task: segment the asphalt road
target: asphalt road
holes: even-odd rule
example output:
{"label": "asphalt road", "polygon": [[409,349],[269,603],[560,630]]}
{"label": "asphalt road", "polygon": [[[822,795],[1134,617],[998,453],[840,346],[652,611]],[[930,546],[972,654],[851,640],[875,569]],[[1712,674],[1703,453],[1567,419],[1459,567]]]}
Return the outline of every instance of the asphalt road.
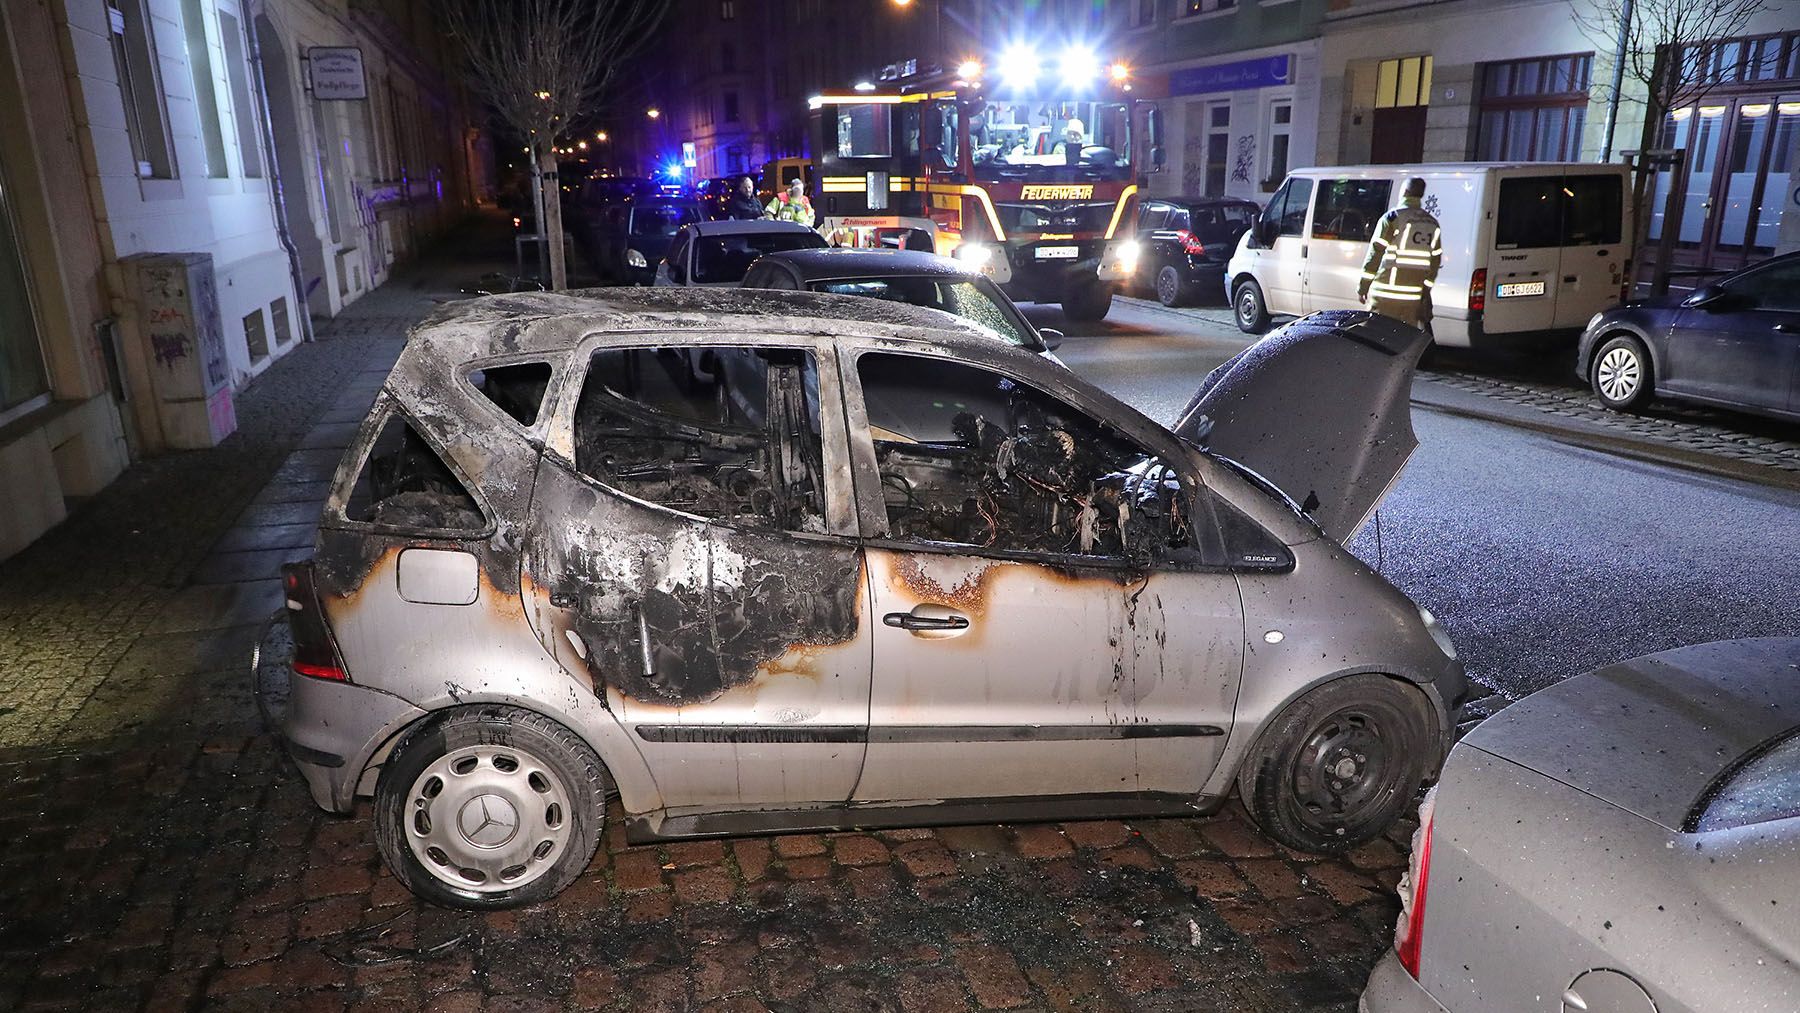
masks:
{"label": "asphalt road", "polygon": [[[1800,491],[1711,476],[1612,454],[1573,435],[1558,436],[1416,408],[1413,421],[1421,444],[1373,523],[1350,546],[1445,623],[1476,680],[1511,699],[1595,666],[1667,648],[1716,639],[1800,634]],[[1070,326],[1053,306],[1025,306],[1034,322],[1070,332],[1059,354],[1070,367],[1157,419],[1170,422],[1206,373],[1252,340],[1236,330],[1223,306],[1174,311],[1136,301],[1120,301],[1101,325]],[[1481,370],[1482,362],[1463,356],[1458,369]]]}

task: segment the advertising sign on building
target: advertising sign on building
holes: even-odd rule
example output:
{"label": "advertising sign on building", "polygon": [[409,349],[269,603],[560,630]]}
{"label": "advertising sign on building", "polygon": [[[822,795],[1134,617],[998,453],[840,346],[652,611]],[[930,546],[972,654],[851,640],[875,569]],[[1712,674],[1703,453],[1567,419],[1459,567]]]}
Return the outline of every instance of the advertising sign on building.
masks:
{"label": "advertising sign on building", "polygon": [[1291,67],[1291,55],[1283,55],[1182,69],[1170,72],[1168,91],[1170,95],[1190,95],[1292,84]]}
{"label": "advertising sign on building", "polygon": [[312,47],[307,50],[313,97],[322,100],[358,100],[367,98],[366,86],[361,49],[356,47]]}

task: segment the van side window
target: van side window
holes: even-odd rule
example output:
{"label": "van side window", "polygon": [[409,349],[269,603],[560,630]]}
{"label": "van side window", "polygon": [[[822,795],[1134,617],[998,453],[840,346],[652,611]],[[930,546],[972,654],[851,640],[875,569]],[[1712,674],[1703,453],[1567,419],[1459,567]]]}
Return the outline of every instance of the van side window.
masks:
{"label": "van side window", "polygon": [[1562,241],[1564,246],[1595,245],[1614,245],[1620,243],[1623,212],[1622,199],[1623,180],[1619,175],[1572,175],[1564,178],[1564,205]]}
{"label": "van side window", "polygon": [[1531,249],[1561,246],[1560,227],[1562,176],[1509,177],[1500,181],[1495,246],[1501,249]]}
{"label": "van side window", "polygon": [[1312,180],[1304,178],[1290,178],[1271,200],[1264,214],[1264,220],[1279,222],[1279,235],[1299,237],[1303,234],[1307,208],[1311,200],[1313,184]]}
{"label": "van side window", "polygon": [[1311,234],[1312,238],[1365,243],[1369,241],[1381,216],[1388,210],[1392,186],[1392,180],[1368,180],[1341,179],[1330,181],[1321,186],[1314,213]]}

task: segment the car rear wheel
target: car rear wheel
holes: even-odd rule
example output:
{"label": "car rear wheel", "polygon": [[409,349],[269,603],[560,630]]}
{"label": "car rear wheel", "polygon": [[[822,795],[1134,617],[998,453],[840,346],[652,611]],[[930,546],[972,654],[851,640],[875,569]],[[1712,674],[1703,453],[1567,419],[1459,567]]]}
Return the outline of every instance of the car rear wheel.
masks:
{"label": "car rear wheel", "polygon": [[1183,278],[1180,270],[1174,264],[1164,264],[1157,274],[1155,284],[1157,297],[1164,306],[1173,307],[1184,305],[1192,301],[1192,286]]}
{"label": "car rear wheel", "polygon": [[1634,337],[1621,334],[1603,343],[1593,362],[1591,373],[1592,388],[1604,404],[1616,410],[1626,410],[1639,406],[1649,399],[1653,390],[1653,378],[1650,360],[1644,345]]}
{"label": "car rear wheel", "polygon": [[1235,321],[1241,330],[1247,333],[1259,334],[1268,328],[1270,319],[1260,287],[1254,280],[1246,280],[1239,283],[1233,293],[1233,308]]}
{"label": "car rear wheel", "polygon": [[1108,314],[1113,298],[1113,286],[1103,282],[1093,282],[1077,288],[1061,303],[1065,316],[1074,321],[1089,322],[1102,320]]}
{"label": "car rear wheel", "polygon": [[383,768],[375,793],[376,836],[382,855],[397,878],[418,896],[446,907],[501,910],[551,898],[575,880],[591,860],[601,839],[609,781],[603,765],[591,749],[570,730],[544,716],[518,708],[486,705],[452,710],[409,731]]}
{"label": "car rear wheel", "polygon": [[1430,702],[1417,687],[1383,675],[1360,674],[1329,682],[1292,702],[1264,728],[1237,775],[1239,792],[1251,817],[1269,837],[1295,850],[1323,854],[1342,853],[1380,834],[1408,809],[1427,773],[1427,765],[1440,755],[1438,726]]}

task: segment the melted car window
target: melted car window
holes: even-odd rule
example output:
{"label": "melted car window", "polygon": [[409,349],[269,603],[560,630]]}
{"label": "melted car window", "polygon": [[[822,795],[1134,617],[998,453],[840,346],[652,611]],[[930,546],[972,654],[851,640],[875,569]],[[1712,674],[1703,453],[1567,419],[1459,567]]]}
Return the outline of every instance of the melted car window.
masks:
{"label": "melted car window", "polygon": [[1710,832],[1800,816],[1800,729],[1745,761],[1706,794],[1695,817],[1690,821],[1694,832]]}
{"label": "melted car window", "polygon": [[922,277],[889,277],[817,282],[811,288],[817,292],[851,295],[895,301],[951,313],[993,330],[1009,343],[1023,347],[1036,347],[1017,322],[993,297],[974,281],[943,281]]}
{"label": "melted car window", "polygon": [[524,427],[534,425],[541,406],[551,374],[551,368],[547,363],[535,362],[511,365],[487,367],[469,374],[468,379],[472,386]]}
{"label": "melted car window", "polygon": [[869,425],[893,539],[972,545],[995,550],[1116,557],[1166,556],[1191,545],[1181,485],[1173,470],[1116,434],[1054,398],[1002,376],[967,365],[919,357],[871,353],[858,360]]}
{"label": "melted car window", "polygon": [[586,476],[636,497],[689,513],[751,527],[809,531],[823,531],[823,473],[816,366],[810,353],[778,349],[691,346],[597,351],[591,359],[575,420],[575,465]]}
{"label": "melted car window", "polygon": [[346,518],[392,528],[473,531],[485,528],[485,521],[476,501],[454,472],[403,416],[396,412],[388,416],[376,438],[353,487],[346,511]]}

